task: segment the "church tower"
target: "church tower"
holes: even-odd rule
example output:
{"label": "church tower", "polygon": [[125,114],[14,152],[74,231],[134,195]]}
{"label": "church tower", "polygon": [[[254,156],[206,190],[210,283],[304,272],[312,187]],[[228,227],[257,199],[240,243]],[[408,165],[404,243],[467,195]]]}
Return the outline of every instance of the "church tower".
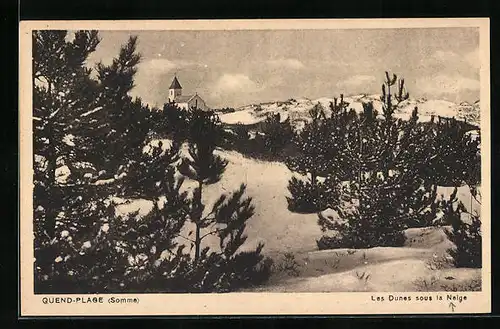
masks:
{"label": "church tower", "polygon": [[168,98],[169,102],[173,102],[174,101],[176,97],[181,96],[182,92],[182,88],[176,76],[175,76],[169,88],[169,94]]}

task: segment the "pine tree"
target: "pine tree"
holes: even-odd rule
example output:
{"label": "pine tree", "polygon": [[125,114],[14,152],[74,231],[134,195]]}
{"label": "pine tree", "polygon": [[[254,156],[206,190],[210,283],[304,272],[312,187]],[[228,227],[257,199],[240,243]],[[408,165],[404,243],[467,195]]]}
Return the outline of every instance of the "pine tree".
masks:
{"label": "pine tree", "polygon": [[454,245],[448,252],[452,258],[456,267],[465,267],[478,268],[482,267],[482,245],[481,222],[479,214],[470,214],[470,223],[465,222],[462,218],[462,214],[467,214],[467,210],[462,202],[457,199],[457,188],[455,188],[448,200],[442,200],[441,207],[444,213],[443,220],[445,224],[451,225],[451,230],[444,231],[447,236]]}
{"label": "pine tree", "polygon": [[[135,38],[123,47],[118,58],[108,67],[98,65],[97,78],[93,78],[93,70],[86,67],[86,59],[96,48],[99,43],[97,31],[76,31],[73,41],[67,41],[67,31],[34,31],[33,36],[33,84],[34,150],[35,163],[34,178],[35,284],[36,292],[77,291],[86,292],[118,289],[125,284],[119,269],[125,266],[126,260],[115,252],[113,241],[105,232],[115,232],[123,226],[115,214],[112,196],[118,184],[105,184],[97,179],[116,177],[118,167],[128,165],[142,150],[146,128],[147,108],[138,100],[133,100],[126,94],[133,86],[133,76],[138,59],[134,52]],[[71,173],[64,182],[56,178],[56,169],[64,165],[68,167]],[[113,135],[119,131],[121,136]]]}
{"label": "pine tree", "polygon": [[[70,189],[63,186],[56,176],[56,169],[63,165],[70,166],[84,157],[78,148],[73,147],[75,143],[74,136],[76,129],[75,125],[80,115],[93,106],[93,100],[80,95],[92,92],[94,83],[90,77],[91,70],[84,66],[85,59],[98,47],[99,39],[96,31],[78,31],[71,42],[66,40],[67,31],[34,31],[32,36],[33,48],[33,132],[34,168],[34,195],[35,267],[35,278],[40,279],[35,281],[35,290],[46,283],[58,274],[55,268],[60,238],[60,217],[66,213],[62,207],[68,200],[79,200],[79,195],[72,194]],[[66,195],[73,195],[75,199],[68,199]]]}
{"label": "pine tree", "polygon": [[[244,198],[246,187],[243,183],[231,196],[221,195],[207,213],[202,199],[204,186],[216,183],[220,180],[228,162],[214,153],[216,147],[221,141],[222,132],[219,118],[213,111],[202,111],[195,108],[189,112],[189,158],[184,158],[179,168],[180,173],[197,182],[197,187],[194,191],[188,220],[195,226],[195,237],[191,241],[194,252],[194,266],[196,270],[197,277],[191,279],[194,287],[200,291],[223,290],[229,290],[246,285],[260,283],[268,277],[269,265],[265,263],[261,251],[264,246],[260,243],[254,251],[246,252],[238,251],[247,239],[244,233],[246,222],[254,215],[254,209],[251,197]],[[212,235],[218,236],[220,243],[220,252],[211,251],[208,247],[202,249],[202,243],[205,237]]]}
{"label": "pine tree", "polygon": [[[440,156],[435,158],[431,163],[432,177],[442,185],[455,187],[448,200],[441,200],[440,207],[444,214],[442,220],[443,224],[451,225],[451,230],[446,231],[448,238],[454,243],[454,247],[448,250],[454,261],[455,266],[478,268],[482,267],[482,246],[481,223],[480,215],[472,212],[473,199],[480,204],[480,196],[478,187],[481,181],[480,132],[475,136],[468,134],[470,130],[466,123],[453,119],[439,118],[436,126],[437,136],[434,147]],[[457,199],[458,187],[467,185],[471,194],[469,212],[463,203]]]}
{"label": "pine tree", "polygon": [[203,217],[204,206],[202,200],[203,185],[216,183],[220,180],[223,173],[228,162],[220,157],[214,154],[216,146],[220,141],[221,132],[219,119],[217,115],[211,112],[205,112],[197,110],[192,110],[189,125],[189,154],[191,159],[185,158],[180,168],[181,173],[187,177],[196,181],[198,185],[193,193],[194,197],[193,210],[190,218],[195,225],[196,234],[194,242],[195,246],[195,261],[200,257],[202,236],[201,235],[201,230],[208,227],[211,223],[206,221]]}
{"label": "pine tree", "polygon": [[97,64],[97,84],[95,88],[94,100],[96,105],[95,109],[87,112],[81,117],[79,130],[83,140],[81,147],[89,158],[89,162],[95,166],[99,173],[98,179],[109,179],[124,173],[132,161],[140,157],[151,125],[151,116],[149,108],[143,105],[140,98],[133,99],[128,93],[134,86],[134,78],[141,56],[136,52],[137,42],[137,37],[130,37],[127,43],[121,47],[119,54],[110,65]]}
{"label": "pine tree", "polygon": [[88,91],[92,84],[89,77],[90,71],[82,65],[88,56],[94,51],[99,42],[97,31],[79,31],[72,42],[66,42],[66,31],[33,31],[33,125],[34,131],[33,138],[35,171],[35,207],[39,199],[45,212],[44,230],[50,239],[54,238],[55,214],[52,210],[55,206],[58,187],[56,179],[56,168],[62,163],[69,163],[81,154],[75,154],[78,150],[71,147],[74,142],[67,138],[74,130],[74,123],[80,114],[90,106],[91,101],[87,99],[80,99],[79,93]]}
{"label": "pine tree", "polygon": [[276,155],[284,151],[284,149],[289,142],[293,139],[294,135],[290,121],[288,117],[284,122],[281,122],[281,116],[278,112],[277,114],[273,114],[267,117],[265,121],[262,130],[263,135],[264,133],[264,145],[266,150],[269,154]]}
{"label": "pine tree", "polygon": [[473,138],[468,134],[471,130],[466,123],[452,118],[443,118],[439,117],[435,125],[436,133],[436,137],[433,144],[434,152],[439,155],[432,159],[429,168],[428,175],[434,179],[439,185],[446,186],[461,186],[465,184],[472,186],[477,185],[480,181],[480,138],[479,131],[477,137]]}
{"label": "pine tree", "polygon": [[121,269],[128,276],[125,285],[126,291],[145,292],[149,291],[160,292],[181,291],[186,288],[182,281],[188,274],[190,259],[183,251],[184,247],[177,240],[188,218],[190,203],[186,192],[181,190],[184,179],[176,174],[176,167],[180,159],[179,154],[179,144],[174,140],[166,150],[160,141],[157,146],[151,145],[143,155],[143,160],[138,163],[124,180],[125,195],[153,200],[153,209],[145,218],[138,220],[133,216],[126,221],[126,232],[120,232],[116,244],[120,244],[129,262],[128,266]]}
{"label": "pine tree", "polygon": [[[336,185],[329,180],[335,181],[337,178],[329,175],[329,168],[332,164],[331,151],[329,143],[325,112],[323,107],[318,103],[311,109],[309,113],[312,119],[294,139],[294,143],[298,151],[296,156],[291,156],[286,159],[286,165],[291,171],[296,172],[304,176],[309,176],[307,181],[302,181],[293,176],[289,183],[288,187],[291,197],[287,197],[289,211],[311,213],[323,210],[335,203],[337,198],[336,191],[329,188]],[[326,181],[320,183],[319,176],[325,177]]]}
{"label": "pine tree", "polygon": [[[337,181],[348,181],[356,178],[359,170],[352,170],[360,165],[357,158],[351,156],[352,150],[352,146],[360,145],[359,134],[355,134],[358,130],[359,120],[359,116],[353,109],[349,109],[349,103],[344,101],[342,93],[340,99],[334,98],[334,102],[331,102],[330,107],[331,115],[326,122],[326,128],[327,133],[326,140],[328,144],[327,154],[328,158],[332,159],[329,164],[329,172],[331,176],[335,177]],[[371,104],[365,104],[364,106],[371,106]],[[352,140],[347,140],[348,136]]]}
{"label": "pine tree", "polygon": [[[354,116],[349,118],[350,123],[340,130],[344,138],[339,138],[343,150],[338,154],[339,162],[353,167],[357,175],[351,175],[349,186],[347,192],[355,206],[356,211],[341,213],[346,221],[345,223],[334,222],[320,214],[318,221],[323,231],[338,231],[340,235],[337,239],[324,239],[317,242],[324,248],[327,240],[331,243],[331,247],[345,247],[364,248],[378,246],[401,246],[405,239],[403,230],[408,227],[431,225],[437,209],[435,202],[437,185],[423,175],[423,170],[432,158],[430,129],[418,123],[417,108],[408,121],[394,118],[394,114],[397,104],[407,98],[408,94],[404,89],[404,79],[398,82],[396,74],[390,77],[386,71],[386,80],[382,88],[383,113],[382,119],[378,119],[371,103],[364,104],[364,111],[357,120]],[[390,89],[397,83],[399,88],[394,99]]]}

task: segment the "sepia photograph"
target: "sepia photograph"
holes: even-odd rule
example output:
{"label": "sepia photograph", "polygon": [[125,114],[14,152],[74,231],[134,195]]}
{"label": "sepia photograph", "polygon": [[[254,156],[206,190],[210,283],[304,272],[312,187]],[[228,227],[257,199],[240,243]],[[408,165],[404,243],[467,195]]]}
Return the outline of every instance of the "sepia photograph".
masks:
{"label": "sepia photograph", "polygon": [[[489,31],[487,19],[353,20],[184,21],[80,23],[62,22],[21,22],[20,112],[21,130],[21,308],[28,314],[119,314],[116,304],[133,309],[125,314],[146,314],[150,311],[171,314],[237,313],[262,314],[267,312],[302,313],[381,313],[486,312],[490,309],[489,206]],[[266,310],[266,304],[287,300]],[[234,306],[238,299],[248,306]]]}

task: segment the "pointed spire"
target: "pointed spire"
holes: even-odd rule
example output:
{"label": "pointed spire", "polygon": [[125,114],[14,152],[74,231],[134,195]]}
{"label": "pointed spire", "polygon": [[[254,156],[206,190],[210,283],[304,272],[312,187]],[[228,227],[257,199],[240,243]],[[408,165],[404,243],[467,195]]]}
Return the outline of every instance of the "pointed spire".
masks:
{"label": "pointed spire", "polygon": [[178,80],[176,75],[175,75],[173,80],[169,88],[170,89],[182,89],[182,88]]}

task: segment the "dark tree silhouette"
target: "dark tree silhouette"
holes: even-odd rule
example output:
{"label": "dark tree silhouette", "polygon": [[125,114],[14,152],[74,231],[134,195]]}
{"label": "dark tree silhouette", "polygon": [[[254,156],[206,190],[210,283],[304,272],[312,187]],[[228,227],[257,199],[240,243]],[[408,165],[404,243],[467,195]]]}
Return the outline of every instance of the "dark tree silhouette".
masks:
{"label": "dark tree silhouette", "polygon": [[[286,165],[292,171],[308,177],[306,181],[293,177],[289,182],[288,189],[292,197],[287,197],[288,207],[291,211],[305,213],[312,213],[323,210],[329,207],[333,208],[337,201],[338,197],[338,191],[336,188],[337,177],[331,174],[330,170],[335,160],[332,156],[328,127],[324,108],[318,102],[309,112],[312,119],[295,137],[293,141],[297,150],[297,154],[286,159]],[[319,180],[322,176],[323,181]]]}
{"label": "dark tree silhouette", "polygon": [[[456,245],[448,251],[453,260],[456,267],[463,267],[478,268],[482,267],[482,245],[481,222],[480,218],[478,214],[472,214],[468,213],[463,203],[458,200],[457,195],[457,187],[450,196],[449,200],[443,200],[442,205],[444,216],[443,220],[445,224],[451,225],[451,230],[445,232],[449,239]],[[462,219],[462,214],[469,214],[470,222],[468,223]]]}

